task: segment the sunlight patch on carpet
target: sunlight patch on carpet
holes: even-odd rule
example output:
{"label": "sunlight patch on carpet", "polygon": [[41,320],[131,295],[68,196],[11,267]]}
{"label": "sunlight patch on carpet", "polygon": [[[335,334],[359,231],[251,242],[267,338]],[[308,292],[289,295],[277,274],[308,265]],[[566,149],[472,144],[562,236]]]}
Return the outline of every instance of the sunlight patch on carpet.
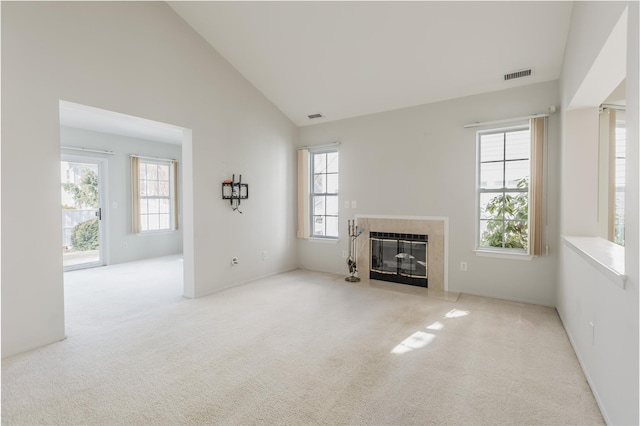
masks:
{"label": "sunlight patch on carpet", "polygon": [[445,318],[456,318],[463,317],[469,315],[470,312],[456,309],[453,309],[446,314],[445,313]]}
{"label": "sunlight patch on carpet", "polygon": [[431,343],[436,336],[432,334],[419,331],[414,333],[399,344],[391,350],[391,353],[397,354],[401,354],[409,352],[416,349],[422,348],[426,346]]}
{"label": "sunlight patch on carpet", "polygon": [[444,326],[445,325],[438,321],[435,321],[435,322],[428,326],[426,326],[427,329],[432,330],[442,330]]}

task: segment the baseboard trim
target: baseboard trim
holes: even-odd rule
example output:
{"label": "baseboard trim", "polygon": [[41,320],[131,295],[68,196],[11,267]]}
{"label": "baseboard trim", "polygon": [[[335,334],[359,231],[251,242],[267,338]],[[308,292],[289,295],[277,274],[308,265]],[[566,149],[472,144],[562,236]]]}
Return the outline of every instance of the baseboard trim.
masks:
{"label": "baseboard trim", "polygon": [[279,271],[259,276],[246,280],[226,285],[222,287],[219,287],[209,292],[201,294],[196,294],[195,299],[208,296],[223,291],[243,285],[251,283],[256,281],[296,270],[300,268],[295,267],[290,269]]}

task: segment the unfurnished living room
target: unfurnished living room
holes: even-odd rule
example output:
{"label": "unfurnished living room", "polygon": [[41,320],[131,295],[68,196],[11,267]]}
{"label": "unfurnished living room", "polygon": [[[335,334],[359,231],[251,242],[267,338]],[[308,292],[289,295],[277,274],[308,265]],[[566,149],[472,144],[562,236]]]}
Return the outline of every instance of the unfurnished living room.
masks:
{"label": "unfurnished living room", "polygon": [[1,2],[1,206],[2,424],[11,425],[257,425],[639,425],[639,258],[639,5],[638,1],[509,2],[467,1],[251,2],[33,2]]}

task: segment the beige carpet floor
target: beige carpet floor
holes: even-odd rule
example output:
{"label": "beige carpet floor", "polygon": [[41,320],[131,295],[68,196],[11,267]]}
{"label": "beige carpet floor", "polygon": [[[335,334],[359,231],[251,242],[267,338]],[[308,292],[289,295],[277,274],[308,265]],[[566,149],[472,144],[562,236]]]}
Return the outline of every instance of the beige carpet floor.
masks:
{"label": "beige carpet floor", "polygon": [[428,296],[426,291],[397,292],[386,286],[347,283],[341,276],[295,271],[252,282],[196,300],[181,298],[181,264],[175,256],[145,262],[67,273],[65,280],[67,340],[2,360],[2,423],[9,425],[210,425],[316,425],[590,425],[605,424],[555,310],[549,308],[465,295],[450,301]]}

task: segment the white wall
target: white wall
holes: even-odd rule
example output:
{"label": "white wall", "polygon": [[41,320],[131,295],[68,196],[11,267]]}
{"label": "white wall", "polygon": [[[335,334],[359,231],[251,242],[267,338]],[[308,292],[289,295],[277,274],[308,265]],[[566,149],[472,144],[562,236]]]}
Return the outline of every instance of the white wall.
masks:
{"label": "white wall", "polygon": [[[2,356],[8,356],[64,338],[62,254],[60,250],[59,187],[60,129],[59,124],[59,100],[63,100],[189,128],[193,141],[183,153],[183,168],[185,212],[193,212],[184,219],[185,257],[193,255],[192,265],[185,258],[185,271],[195,280],[191,295],[204,295],[233,284],[296,268],[295,201],[289,194],[295,193],[295,153],[296,127],[162,2],[2,2],[2,252],[1,256],[2,302]],[[221,180],[240,173],[250,186],[250,199],[242,203],[244,214],[234,213],[221,198]],[[230,257],[239,256],[241,265],[231,268]],[[269,261],[261,261],[261,250],[269,250]]]}
{"label": "white wall", "polygon": [[[594,1],[586,5],[581,2],[575,2],[572,12],[571,26],[569,32],[563,61],[562,80],[562,105],[568,105],[573,101],[590,71],[594,62],[603,49],[612,29],[620,17],[627,4],[623,1],[612,2],[606,1]],[[580,48],[573,48],[579,44]],[[591,88],[592,91],[598,88]]]}
{"label": "white wall", "polygon": [[[130,154],[162,158],[169,158],[178,160],[178,175],[182,172],[181,145],[164,143],[62,126],[60,130],[60,141],[63,146],[113,151],[112,155],[85,153],[88,155],[103,158],[108,162],[107,175],[103,180],[108,190],[108,203],[102,208],[107,225],[107,236],[106,252],[108,265],[182,253],[182,222],[178,230],[167,232],[143,234],[131,234],[131,213]],[[182,197],[182,179],[178,179],[178,200]],[[74,150],[62,150],[62,153],[78,155],[83,152]],[[182,214],[182,203],[179,203],[179,218]]]}
{"label": "white wall", "polygon": [[598,157],[599,149],[599,110],[597,106],[590,108],[582,108],[571,110],[565,110],[566,106],[561,110],[563,132],[562,157],[567,160],[562,163],[561,173],[562,187],[567,190],[562,190],[562,201],[563,213],[561,217],[561,228],[563,234],[585,236],[598,235],[598,212],[599,200],[598,191],[599,183],[598,179],[599,161]]}
{"label": "white wall", "polygon": [[557,309],[605,418],[609,424],[622,425],[639,424],[638,408],[639,280],[638,261],[640,257],[638,201],[640,186],[638,175],[639,157],[638,142],[638,51],[638,2],[576,2],[573,14],[561,80],[563,103],[561,213],[561,233],[588,236],[597,236],[597,171],[598,131],[597,100],[588,108],[581,102],[573,104],[574,99],[595,99],[593,94],[615,90],[616,84],[606,75],[594,84],[590,77],[595,69],[600,69],[601,52],[614,51],[618,46],[606,46],[612,41],[615,27],[628,5],[626,28],[629,32],[622,43],[626,45],[626,58],[618,58],[626,68],[627,134],[627,180],[625,221],[626,225],[625,266],[628,277],[624,290],[617,286],[590,263],[567,246],[562,244],[559,266]]}
{"label": "white wall", "polygon": [[[559,124],[557,114],[549,118],[548,189],[547,241],[550,255],[526,261],[478,257],[471,251],[475,249],[476,128],[462,128],[467,123],[513,118],[547,111],[549,106],[559,104],[559,89],[556,81],[463,98],[318,125],[300,128],[300,146],[340,141],[340,235],[346,235],[346,222],[357,214],[417,216],[445,216],[450,218],[449,249],[449,290],[551,306],[555,306],[555,293],[557,242],[557,196]],[[337,245],[304,240],[300,242],[300,264],[308,269],[347,274],[347,268],[341,252],[348,249],[347,239],[343,237]],[[356,200],[357,209],[344,209],[344,200]],[[462,260],[468,262],[468,272],[462,272],[458,266]]]}

